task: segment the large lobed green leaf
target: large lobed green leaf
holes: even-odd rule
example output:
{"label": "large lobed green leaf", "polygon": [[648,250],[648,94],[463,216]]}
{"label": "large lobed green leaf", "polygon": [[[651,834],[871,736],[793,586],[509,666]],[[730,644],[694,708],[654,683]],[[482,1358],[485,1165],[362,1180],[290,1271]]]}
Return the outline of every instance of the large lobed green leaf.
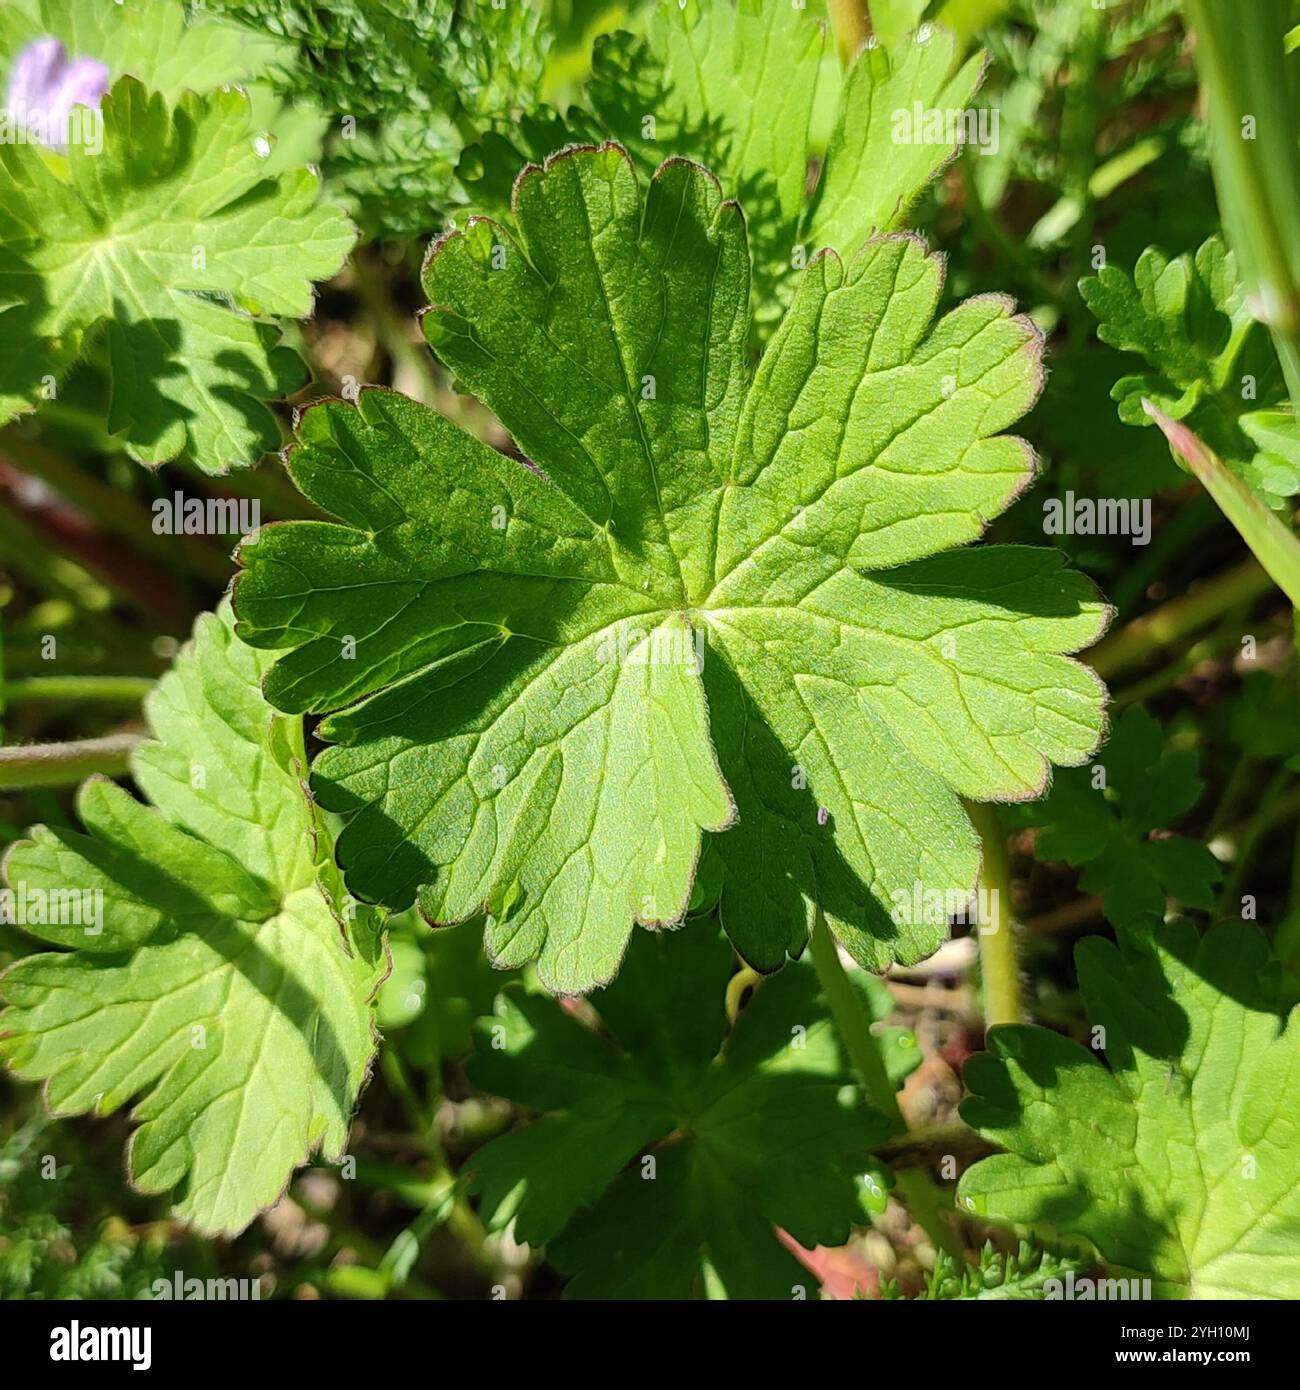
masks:
{"label": "large lobed green leaf", "polygon": [[[333,861],[331,838],[306,789],[301,724],[268,708],[258,689],[267,661],[235,638],[228,609],[199,619],[194,638],[147,702],[153,738],[135,753],[132,772],[150,806],[103,778],[85,783],[77,801],[88,834],[38,826],[5,856],[4,875],[32,935],[64,950],[21,958],[1,979],[0,1052],[19,1077],[46,1082],[45,1096],[56,1114],[104,1114],[136,1100],[129,1167],[133,1183],[149,1193],[178,1188],[176,1212],[202,1231],[236,1233],[283,1192],[293,1169],[318,1148],[331,1159],[343,1152],[353,1105],[368,1073],[377,1042],[371,1002],[387,969],[378,913],[351,905]],[[40,894],[102,894],[98,932],[91,912],[33,912]]]}
{"label": "large lobed green leaf", "polygon": [[1300,1144],[1295,1098],[1300,1081],[1300,1031],[1295,1016],[1279,1018],[1275,977],[1263,935],[1244,923],[1221,924],[1202,938],[1185,922],[1160,929],[1153,952],[1128,956],[1096,937],[1082,942],[1077,953],[1078,973],[1096,1038],[1110,1069],[1079,1045],[1043,1028],[1011,1026],[990,1031],[989,1053],[970,1060],[965,1078],[974,1096],[962,1105],[964,1119],[1010,1152],[980,1161],[963,1176],[958,1193],[972,1210],[1015,1222],[1042,1223],[1090,1241],[1113,1268],[1151,1278],[1155,1297],[1226,1298],[1294,1298],[1300,1295]]}
{"label": "large lobed green leaf", "polygon": [[488,951],[506,966],[536,958],[548,988],[580,992],[614,975],[634,924],[676,924],[685,913],[703,830],[711,831],[725,869],[720,915],[743,957],[765,970],[801,949],[816,905],[857,960],[873,968],[929,954],[946,925],[894,910],[919,884],[960,895],[974,884],[979,850],[958,798],[1030,798],[1045,787],[1049,762],[1081,763],[1101,734],[1103,689],[1067,655],[1096,639],[1107,617],[1089,582],[1064,570],[1057,552],[1009,547],[963,550],[1032,478],[1032,455],[1024,441],[998,434],[1029,408],[1041,386],[1040,337],[1001,297],[973,299],[936,321],[942,267],[912,236],[872,239],[847,264],[829,253],[812,264],[752,383],[746,359],[748,266],[744,220],[707,172],[682,160],[665,163],[644,197],[621,147],[572,149],[523,174],[515,196],[519,241],[482,219],[435,244],[426,266],[427,336],[461,383],[494,410],[535,468],[497,454],[425,408],[379,390],[304,413],[288,467],[301,490],[338,521],[269,527],[245,543],[235,601],[245,639],[284,652],[267,677],[267,696],[284,710],[327,712],[315,787],[328,808],[354,813],[339,846],[352,891],[399,907],[416,894],[431,920],[454,921],[488,910]]}
{"label": "large lobed green leaf", "polygon": [[[891,44],[871,44],[859,54],[845,75],[836,118],[807,227],[807,237],[814,249],[826,245],[847,253],[868,233],[898,227],[926,185],[957,154],[964,129],[957,117],[969,109],[982,78],[985,59],[981,52],[961,61],[961,49],[953,32],[940,26],[927,25]],[[943,138],[935,138],[936,112],[942,115]]]}

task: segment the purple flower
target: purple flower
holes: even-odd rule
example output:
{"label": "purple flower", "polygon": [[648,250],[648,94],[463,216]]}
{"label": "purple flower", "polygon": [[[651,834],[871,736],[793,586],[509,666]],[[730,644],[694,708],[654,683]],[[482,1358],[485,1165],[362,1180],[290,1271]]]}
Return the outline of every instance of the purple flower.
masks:
{"label": "purple flower", "polygon": [[70,118],[74,107],[83,106],[97,110],[109,83],[109,71],[106,65],[92,58],[69,58],[63,44],[54,37],[34,40],[20,51],[12,67],[6,103],[6,114],[10,128],[23,130],[29,140],[58,149],[66,148]]}

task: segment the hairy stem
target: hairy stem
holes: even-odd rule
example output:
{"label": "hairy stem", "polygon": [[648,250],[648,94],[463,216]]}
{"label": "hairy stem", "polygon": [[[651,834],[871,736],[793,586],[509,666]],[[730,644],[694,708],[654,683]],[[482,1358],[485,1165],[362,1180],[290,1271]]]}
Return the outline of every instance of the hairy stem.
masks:
{"label": "hairy stem", "polygon": [[993,807],[982,803],[967,803],[968,812],[981,840],[982,850],[981,886],[985,890],[979,927],[979,946],[986,1027],[1019,1021],[1021,1014],[1019,970],[1015,947],[1013,923],[1009,909],[1011,896],[1010,870],[1002,826]]}
{"label": "hairy stem", "polygon": [[28,701],[59,701],[121,703],[139,703],[156,683],[152,677],[95,675],[67,675],[18,678],[0,684],[0,699],[6,703]]}
{"label": "hairy stem", "polygon": [[872,35],[872,26],[867,0],[828,0],[828,10],[841,65],[847,68]]}
{"label": "hairy stem", "polygon": [[421,1100],[401,1058],[394,1048],[384,1048],[381,1053],[381,1069],[388,1084],[400,1103],[414,1132],[421,1137],[431,1167],[429,1191],[422,1211],[407,1230],[419,1245],[443,1223],[453,1232],[478,1270],[489,1278],[495,1277],[496,1265],[489,1245],[487,1232],[461,1190],[445,1154],[436,1119]]}
{"label": "hairy stem", "polygon": [[0,748],[0,790],[14,790],[35,787],[61,786],[74,784],[94,774],[116,777],[127,771],[131,752],[142,741],[143,735],[135,733],[120,733],[102,737],[58,743],[24,745]]}
{"label": "hairy stem", "polygon": [[1198,478],[1273,580],[1296,608],[1300,608],[1300,540],[1235,474],[1230,471],[1210,448],[1180,421],[1172,420],[1145,397],[1141,403],[1147,415],[1156,421],[1174,451]]}

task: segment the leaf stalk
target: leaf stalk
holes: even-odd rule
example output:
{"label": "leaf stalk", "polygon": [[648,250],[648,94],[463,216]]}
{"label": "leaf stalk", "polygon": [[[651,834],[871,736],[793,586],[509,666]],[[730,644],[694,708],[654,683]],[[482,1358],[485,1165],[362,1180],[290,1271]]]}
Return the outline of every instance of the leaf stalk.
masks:
{"label": "leaf stalk", "polygon": [[130,755],[144,737],[138,733],[119,733],[101,737],[57,743],[22,745],[0,749],[0,791],[72,785],[94,774],[116,777],[128,771]]}
{"label": "leaf stalk", "polygon": [[[881,1054],[871,1031],[863,1002],[845,970],[821,910],[817,910],[810,938],[810,954],[845,1052],[861,1079],[869,1102],[886,1120],[893,1135],[905,1134],[909,1130]],[[914,1220],[925,1232],[937,1250],[942,1250],[961,1260],[961,1246],[940,1211],[937,1194],[926,1172],[913,1168],[896,1173],[897,1183]]]}

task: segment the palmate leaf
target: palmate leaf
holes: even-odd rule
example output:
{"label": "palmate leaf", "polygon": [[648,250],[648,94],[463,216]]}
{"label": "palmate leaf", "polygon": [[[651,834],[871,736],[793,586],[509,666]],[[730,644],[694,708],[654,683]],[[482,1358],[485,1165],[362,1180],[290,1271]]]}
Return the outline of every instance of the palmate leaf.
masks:
{"label": "palmate leaf", "polygon": [[301,386],[306,372],[295,352],[280,346],[275,316],[302,317],[312,311],[313,282],[339,270],[356,232],[338,209],[318,201],[319,178],[308,168],[269,175],[270,144],[252,128],[249,98],[237,89],[183,96],[174,107],[132,78],[122,78],[102,102],[103,150],[74,142],[64,161],[28,144],[0,145],[0,422],[32,408],[85,350],[102,343],[113,383],[107,427],[122,434],[128,453],[146,464],[159,464],[185,451],[209,473],[249,464],[279,441],[278,427],[263,402]]}
{"label": "palmate leaf", "polygon": [[[885,1178],[869,1151],[888,1134],[884,1120],[861,1105],[811,966],[801,962],[760,985],[729,1034],[723,1004],[734,957],[720,933],[702,925],[688,932],[640,934],[617,981],[591,998],[604,1030],[586,1028],[549,999],[512,992],[499,995],[495,1017],[481,1021],[468,1071],[476,1087],[513,1100],[542,1116],[481,1148],[466,1165],[491,1230],[513,1223],[515,1238],[547,1246],[551,1262],[576,1276],[566,1290],[571,1297],[628,1298],[672,1297],[789,1298],[808,1285],[808,1275],[778,1241],[773,1226],[781,1226],[806,1246],[842,1244],[873,1202],[883,1206]],[[875,1014],[892,1007],[885,987],[858,974]],[[905,1063],[892,1069],[896,1082],[910,1069]]]}
{"label": "palmate leaf", "polygon": [[870,46],[860,53],[845,76],[836,119],[808,223],[807,238],[813,250],[828,245],[843,252],[851,251],[866,234],[898,227],[925,186],[956,153],[967,128],[963,119],[981,82],[985,58],[981,53],[960,62],[961,50],[952,31],[931,24],[888,46]]}
{"label": "palmate leaf", "polygon": [[678,160],[663,166],[643,200],[625,152],[609,146],[569,151],[522,175],[516,197],[520,241],[484,220],[435,244],[426,267],[427,335],[463,385],[491,406],[537,469],[498,455],[432,412],[380,390],[304,413],[288,466],[300,489],[339,521],[270,526],[245,542],[235,600],[242,635],[256,645],[287,650],[267,676],[267,697],[284,710],[327,712],[315,787],[327,808],[355,813],[339,844],[352,891],[400,907],[417,892],[426,916],[447,923],[488,909],[488,951],[505,966],[535,958],[548,988],[580,992],[614,975],[634,923],[674,924],[685,914],[703,829],[724,862],[720,915],[743,957],[765,970],[800,950],[817,905],[852,955],[872,968],[929,954],[945,927],[894,912],[918,884],[960,893],[973,885],[979,853],[958,797],[1027,798],[1043,790],[1050,762],[1081,763],[1100,737],[1103,689],[1065,654],[1094,641],[1107,616],[1088,581],[1064,571],[1055,552],[1010,547],[961,550],[1031,479],[1029,447],[997,433],[1030,407],[1041,381],[1039,336],[1002,298],[973,299],[934,323],[941,264],[912,236],[871,241],[846,265],[830,254],[812,265],[752,384],[746,362],[748,267],[744,222],[705,170]]}
{"label": "palmate leaf", "polygon": [[1147,931],[1165,918],[1168,896],[1191,908],[1213,909],[1221,867],[1209,849],[1197,840],[1167,834],[1153,839],[1151,831],[1165,831],[1196,804],[1202,790],[1195,750],[1168,747],[1158,722],[1142,708],[1132,708],[1123,715],[1090,769],[1067,770],[1056,778],[1047,797],[1012,814],[1018,824],[1042,827],[1034,843],[1035,857],[1044,862],[1062,860],[1084,868],[1079,880],[1081,889],[1102,894],[1105,916],[1124,933]]}
{"label": "palmate leaf", "polygon": [[1042,1028],[1013,1026],[991,1030],[988,1053],[968,1062],[965,1079],[974,1095],[961,1107],[964,1119],[1010,1152],[980,1161],[963,1176],[958,1193],[972,1210],[1015,1222],[1042,1223],[1091,1242],[1114,1269],[1150,1278],[1155,1297],[1228,1298],[1300,1297],[1300,1163],[1295,1098],[1300,1078],[1300,1030],[1295,1017],[1279,1018],[1273,969],[1262,934],[1244,923],[1221,924],[1203,938],[1182,922],[1160,929],[1154,952],[1123,957],[1112,944],[1093,938],[1076,951],[1080,985],[1109,1070],[1080,1045]]}
{"label": "palmate leaf", "polygon": [[[823,245],[850,254],[871,234],[896,228],[926,185],[958,148],[947,116],[968,107],[981,78],[982,57],[961,63],[953,34],[936,25],[864,50],[849,67],[835,101],[835,123],[811,205],[805,195],[810,159],[810,130],[827,41],[823,25],[786,0],[693,0],[654,6],[643,37],[622,31],[596,39],[591,80],[583,101],[563,116],[542,109],[471,147],[457,170],[476,210],[506,219],[514,176],[523,159],[538,159],[567,141],[612,139],[623,144],[646,179],[669,156],[689,158],[714,169],[727,196],[739,200],[747,215],[754,266],[755,314],[766,323],[775,322],[798,281],[797,269]],[[932,117],[913,130],[916,110]],[[932,113],[938,111],[943,132],[936,137]]]}
{"label": "palmate leaf", "polygon": [[[376,1047],[372,1000],[387,969],[378,912],[352,908],[332,859],[332,841],[305,788],[301,724],[269,709],[258,688],[267,660],[237,641],[228,608],[200,619],[193,639],[147,703],[153,738],[134,755],[133,774],[150,807],[103,778],[85,783],[77,802],[88,835],[40,826],[9,850],[4,869],[14,911],[28,933],[65,950],[23,957],[0,978],[0,1053],[21,1078],[46,1081],[46,1098],[56,1114],[108,1113],[133,1101],[140,1127],[133,1136],[128,1163],[134,1184],[151,1193],[178,1187],[176,1212],[204,1232],[237,1232],[282,1193],[294,1168],[318,1148],[329,1158],[343,1153],[350,1115]],[[76,895],[81,910],[49,910],[59,893]],[[85,907],[97,893],[102,907],[97,924]]]}

